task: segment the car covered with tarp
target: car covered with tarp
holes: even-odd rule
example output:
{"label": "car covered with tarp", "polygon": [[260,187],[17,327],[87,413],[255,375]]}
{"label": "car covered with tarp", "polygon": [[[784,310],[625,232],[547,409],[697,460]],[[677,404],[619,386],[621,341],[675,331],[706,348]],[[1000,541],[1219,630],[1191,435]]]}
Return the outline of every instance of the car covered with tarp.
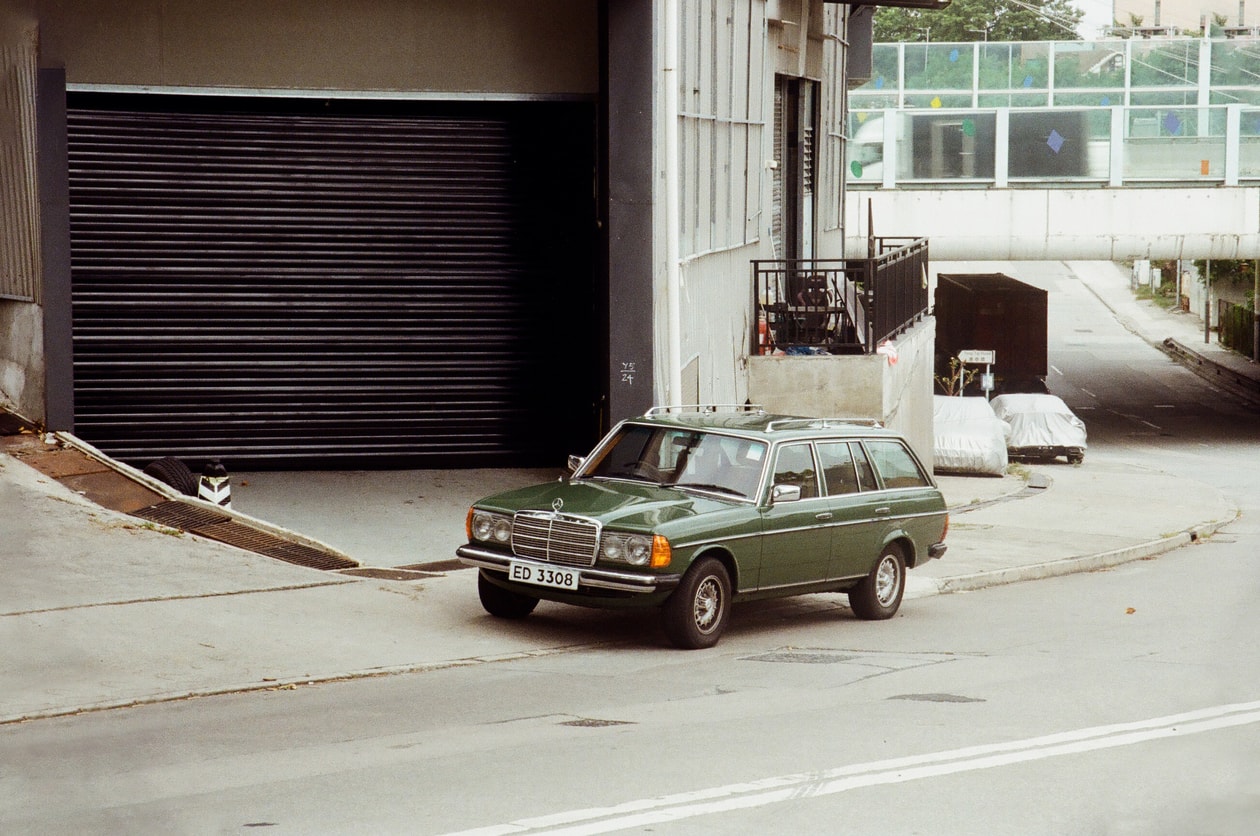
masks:
{"label": "car covered with tarp", "polygon": [[1071,464],[1082,463],[1087,445],[1087,431],[1084,423],[1059,396],[1048,394],[1010,394],[996,397],[992,402],[993,412],[1011,427],[1006,449],[1011,457],[1042,460],[1064,457]]}
{"label": "car covered with tarp", "polygon": [[933,405],[934,468],[938,472],[958,474],[1001,476],[1005,474],[1008,464],[1007,440],[1010,429],[995,413],[986,398],[970,396],[947,396],[935,395]]}

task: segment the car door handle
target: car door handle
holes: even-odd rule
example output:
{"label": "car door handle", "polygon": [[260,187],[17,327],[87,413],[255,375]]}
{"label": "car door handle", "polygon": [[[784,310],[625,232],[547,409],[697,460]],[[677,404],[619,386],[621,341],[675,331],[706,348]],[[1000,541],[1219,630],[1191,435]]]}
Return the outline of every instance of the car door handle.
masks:
{"label": "car door handle", "polygon": [[891,506],[883,506],[874,509],[874,514],[879,515],[887,515],[891,513]]}
{"label": "car door handle", "polygon": [[827,521],[833,519],[833,514],[830,512],[822,512],[815,515],[815,519],[819,521]]}

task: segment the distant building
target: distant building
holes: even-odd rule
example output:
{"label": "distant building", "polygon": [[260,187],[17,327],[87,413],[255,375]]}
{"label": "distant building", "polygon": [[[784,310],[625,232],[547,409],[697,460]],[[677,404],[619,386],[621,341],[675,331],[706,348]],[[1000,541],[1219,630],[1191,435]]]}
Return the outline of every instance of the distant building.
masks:
{"label": "distant building", "polygon": [[1224,21],[1221,34],[1242,34],[1260,31],[1260,0],[1253,0],[1249,16],[1245,0],[1113,0],[1114,34],[1125,36],[1152,37],[1199,34],[1209,32],[1218,19]]}

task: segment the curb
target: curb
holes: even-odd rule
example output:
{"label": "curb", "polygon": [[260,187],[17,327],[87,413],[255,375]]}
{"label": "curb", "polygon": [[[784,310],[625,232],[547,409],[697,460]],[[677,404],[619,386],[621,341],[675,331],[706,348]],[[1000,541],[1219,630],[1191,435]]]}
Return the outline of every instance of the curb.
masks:
{"label": "curb", "polygon": [[1195,543],[1211,536],[1222,528],[1238,519],[1241,513],[1236,510],[1233,519],[1202,524],[1174,535],[1102,553],[1064,558],[1054,561],[938,579],[919,579],[916,585],[929,588],[915,592],[917,597],[975,591],[1001,585],[1104,570],[1130,562],[1146,559]]}
{"label": "curb", "polygon": [[1256,404],[1260,404],[1260,380],[1241,373],[1227,366],[1217,362],[1190,348],[1173,337],[1168,337],[1158,347],[1168,355],[1204,379]]}

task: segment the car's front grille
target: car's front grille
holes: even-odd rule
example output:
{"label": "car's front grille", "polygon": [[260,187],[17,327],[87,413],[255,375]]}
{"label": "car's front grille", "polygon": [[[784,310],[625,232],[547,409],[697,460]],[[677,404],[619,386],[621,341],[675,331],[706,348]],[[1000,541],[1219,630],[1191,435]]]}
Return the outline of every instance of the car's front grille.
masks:
{"label": "car's front grille", "polygon": [[527,512],[517,512],[514,518],[512,537],[512,549],[515,555],[572,566],[589,566],[594,563],[600,535],[600,525],[594,521],[544,512]]}

